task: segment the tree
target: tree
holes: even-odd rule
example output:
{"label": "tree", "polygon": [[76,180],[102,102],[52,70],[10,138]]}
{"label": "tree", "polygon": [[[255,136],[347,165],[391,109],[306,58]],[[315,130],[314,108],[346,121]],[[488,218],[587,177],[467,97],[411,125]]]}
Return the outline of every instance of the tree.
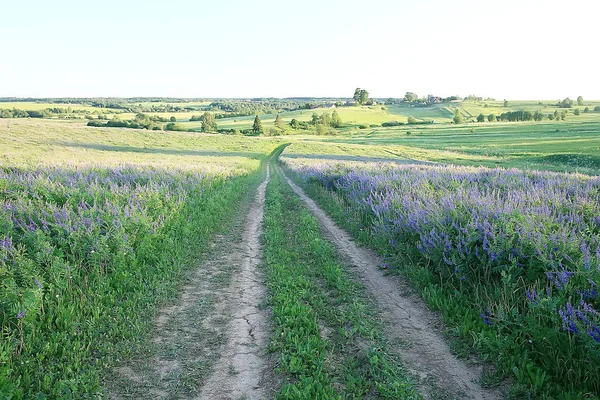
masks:
{"label": "tree", "polygon": [[340,128],[343,126],[343,122],[337,111],[338,110],[334,110],[332,114],[331,121],[331,126],[335,128]]}
{"label": "tree", "polygon": [[486,118],[483,113],[480,113],[477,118],[477,122],[485,122]]}
{"label": "tree", "polygon": [[558,110],[555,110],[554,114],[553,114],[555,119],[557,119],[557,121],[560,117]]}
{"label": "tree", "polygon": [[263,131],[263,129],[261,121],[258,115],[256,115],[254,120],[253,127],[252,129],[255,134],[261,134]]}
{"label": "tree", "polygon": [[329,127],[331,123],[331,117],[328,113],[324,112],[319,118],[319,123],[327,127]]}
{"label": "tree", "polygon": [[457,109],[455,112],[455,114],[453,120],[455,124],[462,124],[464,120],[463,117],[462,112],[461,114],[460,109]]}
{"label": "tree", "polygon": [[362,105],[366,103],[369,99],[369,92],[363,89],[357,88],[356,87],[353,98],[355,100],[357,104]]}
{"label": "tree", "polygon": [[583,112],[585,113],[589,113],[590,110],[589,107],[585,107]]}
{"label": "tree", "polygon": [[408,116],[407,121],[408,124],[416,124],[417,122],[416,118],[415,118],[412,116]]}
{"label": "tree", "polygon": [[584,101],[582,96],[578,96],[577,99],[577,103],[579,106],[583,105],[583,101]]}
{"label": "tree", "polygon": [[494,122],[496,121],[496,117],[495,114],[489,114],[487,118],[489,122]]}
{"label": "tree", "polygon": [[538,109],[533,115],[533,119],[538,122],[543,120],[544,116]]}
{"label": "tree", "polygon": [[572,108],[573,104],[573,100],[567,97],[561,102],[557,105],[561,108]]}
{"label": "tree", "polygon": [[176,117],[175,116],[171,116],[170,118],[170,122],[176,122]]}
{"label": "tree", "polygon": [[555,115],[551,113],[549,114],[547,115],[549,116],[547,116],[549,120],[553,120],[555,119]]}
{"label": "tree", "polygon": [[418,96],[416,93],[410,92],[406,92],[404,98],[406,102],[413,102],[417,100],[418,100]]}
{"label": "tree", "polygon": [[170,122],[165,125],[165,130],[172,131],[185,131],[186,129],[182,125],[174,123],[175,122]]}
{"label": "tree", "polygon": [[319,121],[319,115],[315,112],[313,112],[310,123],[313,125],[316,125]]}
{"label": "tree", "polygon": [[508,101],[505,99],[503,105],[504,107],[508,107],[509,105]]}
{"label": "tree", "polygon": [[576,108],[575,110],[574,108],[573,114],[577,116],[581,114],[581,113],[580,109]]}
{"label": "tree", "polygon": [[213,113],[209,112],[205,112],[203,115],[202,122],[202,131],[205,132],[216,132],[217,130],[217,125],[215,117]]}
{"label": "tree", "polygon": [[281,114],[277,114],[274,124],[279,128],[280,128],[284,129],[282,128],[286,125],[285,124],[283,120],[280,115]]}

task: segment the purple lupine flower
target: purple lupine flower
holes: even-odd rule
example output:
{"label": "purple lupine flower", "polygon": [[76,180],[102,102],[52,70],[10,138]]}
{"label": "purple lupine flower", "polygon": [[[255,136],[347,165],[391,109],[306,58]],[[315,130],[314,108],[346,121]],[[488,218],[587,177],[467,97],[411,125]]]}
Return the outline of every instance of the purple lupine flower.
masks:
{"label": "purple lupine flower", "polygon": [[535,289],[531,289],[526,291],[526,296],[529,300],[532,303],[537,305],[538,303],[538,295]]}
{"label": "purple lupine flower", "polygon": [[16,318],[20,320],[21,319],[25,317],[26,315],[26,311],[20,311],[16,316]]}

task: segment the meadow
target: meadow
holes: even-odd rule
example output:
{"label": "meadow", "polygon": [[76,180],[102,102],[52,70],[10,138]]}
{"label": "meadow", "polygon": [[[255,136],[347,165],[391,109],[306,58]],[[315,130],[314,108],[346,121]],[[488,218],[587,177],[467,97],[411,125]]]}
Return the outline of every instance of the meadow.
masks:
{"label": "meadow", "polygon": [[[287,130],[280,136],[225,135],[199,132],[202,123],[186,121],[210,103],[171,103],[195,107],[197,111],[147,114],[176,119],[188,132],[86,126],[86,120],[26,118],[0,118],[0,318],[3,335],[0,344],[0,398],[78,398],[100,394],[113,369],[148,349],[157,310],[177,297],[186,276],[201,265],[215,238],[240,224],[270,161],[273,177],[266,190],[263,269],[268,295],[263,307],[272,311],[274,333],[268,351],[277,355],[277,373],[282,376],[279,398],[329,397],[419,398],[422,383],[407,371],[393,343],[386,341],[386,324],[367,289],[361,284],[312,216],[285,182],[275,163],[280,153],[284,170],[360,243],[377,251],[385,260],[386,271],[406,278],[433,310],[438,311],[447,327],[445,332],[456,354],[495,365],[481,378],[484,388],[509,387],[512,398],[591,398],[600,391],[599,306],[596,286],[600,279],[600,181],[600,112],[568,114],[565,121],[515,122],[470,122],[480,113],[500,113],[512,110],[555,112],[554,102],[538,102],[456,101],[422,108],[399,104],[336,108],[345,125],[327,135],[316,135],[317,130]],[[220,129],[250,129],[255,116],[216,119]],[[280,113],[284,121],[309,121],[314,113],[333,112],[331,107]],[[31,107],[78,107],[86,113],[101,110],[87,105],[27,104]],[[205,376],[211,365],[199,363],[190,375]],[[273,127],[275,114],[261,115],[264,128]],[[450,124],[456,109],[468,120],[463,124]],[[185,383],[192,394],[199,384],[200,378]],[[388,128],[380,125],[391,120],[405,124]],[[409,117],[434,123],[407,124]],[[119,118],[135,117],[134,113],[120,113]],[[599,102],[585,102],[592,110]],[[208,307],[196,315],[210,315]]]}
{"label": "meadow", "polygon": [[213,234],[224,229],[242,203],[247,201],[262,174],[261,164],[278,143],[242,138],[207,137],[197,134],[180,135],[132,130],[99,130],[53,121],[10,120],[0,128],[0,145],[3,151],[0,167],[0,280],[1,284],[0,317],[3,339],[0,345],[0,393],[3,398],[79,398],[99,391],[101,374],[121,358],[133,353],[141,344],[141,338],[150,328],[151,317],[157,306],[177,294],[178,284],[185,272],[196,265],[199,251],[207,246]]}
{"label": "meadow", "polygon": [[283,162],[316,200],[360,240],[378,250],[388,261],[387,268],[410,279],[432,308],[440,311],[451,335],[459,338],[455,348],[466,355],[475,350],[486,359],[493,360],[498,368],[497,376],[489,376],[490,384],[509,375],[522,387],[522,392],[514,388],[513,396],[549,396],[553,398],[582,398],[599,392],[600,339],[597,282],[600,277],[599,193],[600,181],[595,177],[544,172],[448,166],[351,162],[283,157]]}

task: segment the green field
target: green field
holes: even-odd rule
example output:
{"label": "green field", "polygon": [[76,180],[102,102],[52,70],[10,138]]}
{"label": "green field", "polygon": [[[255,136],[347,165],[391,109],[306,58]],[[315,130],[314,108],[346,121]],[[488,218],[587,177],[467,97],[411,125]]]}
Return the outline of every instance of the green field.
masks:
{"label": "green field", "polygon": [[[206,384],[223,370],[230,379],[237,379],[237,365],[226,366],[229,343],[254,340],[253,329],[232,336],[230,327],[245,280],[264,285],[264,297],[246,295],[268,323],[262,329],[265,341],[256,353],[268,372],[268,389],[282,398],[420,398],[424,393],[435,399],[454,388],[402,356],[405,343],[394,336],[393,311],[380,305],[381,293],[358,274],[351,255],[290,188],[281,170],[286,171],[339,225],[382,258],[379,264],[410,284],[417,291],[409,296],[440,312],[447,329],[438,338],[443,353],[423,354],[432,364],[440,357],[469,372],[457,355],[486,363],[475,390],[500,392],[510,398],[584,398],[599,387],[595,365],[580,365],[587,347],[597,353],[596,344],[562,332],[558,309],[575,294],[547,298],[542,314],[523,297],[526,289],[544,295],[548,278],[541,271],[578,271],[574,279],[583,289],[600,264],[595,183],[600,172],[600,112],[568,114],[565,121],[470,123],[477,115],[518,110],[555,112],[555,101],[504,102],[458,101],[426,107],[382,105],[336,108],[345,125],[319,137],[315,127],[268,136],[276,115],[260,115],[266,132],[253,136],[199,132],[202,123],[187,121],[210,103],[192,103],[198,112],[148,113],[166,118],[175,117],[189,132],[88,126],[81,119],[2,118],[0,122],[0,320],[4,338],[0,343],[0,398],[79,398],[126,393],[131,397],[198,397]],[[502,265],[458,252],[448,259],[456,235],[471,246],[481,246],[477,228],[466,239],[452,224],[452,218],[471,228],[470,211],[486,202],[499,202],[491,220],[501,232],[492,244],[507,253]],[[239,278],[249,243],[245,228],[258,209],[264,213],[264,225],[256,224],[263,247],[259,261],[261,279]],[[524,274],[509,251],[524,225],[532,230],[522,251],[532,257]],[[588,225],[562,232],[570,223],[551,221],[535,204],[529,209],[518,208],[531,199],[559,210],[551,215]],[[420,245],[440,238],[436,230],[443,225],[448,233],[445,252],[422,255]],[[255,116],[216,119],[219,129],[250,129]],[[541,242],[566,254],[561,269],[551,269],[555,255],[533,258]],[[310,121],[313,113],[333,112],[333,107],[280,113],[284,120]],[[501,197],[506,193],[524,198],[505,216]],[[552,188],[542,200],[527,192],[529,181]],[[25,109],[71,106],[18,102],[0,104]],[[407,122],[409,116],[426,123],[381,128],[383,121]],[[407,203],[416,207],[403,226],[398,221]],[[405,233],[413,221],[423,221],[418,236]],[[450,121],[458,109],[467,121],[457,125]],[[107,112],[114,111],[72,104],[72,109]],[[462,196],[467,207],[451,207],[454,196]],[[577,240],[555,242],[557,230]],[[463,282],[449,264],[466,269]],[[426,222],[435,210],[447,218]],[[120,113],[119,119],[135,118],[134,113]],[[470,182],[481,183],[472,196]],[[429,317],[438,328],[440,316]],[[558,175],[547,171],[583,173]],[[254,195],[264,187],[263,200]],[[519,345],[529,339],[528,351]],[[487,181],[498,189],[488,192]],[[580,202],[571,198],[585,192]],[[394,295],[406,296],[407,287]]]}

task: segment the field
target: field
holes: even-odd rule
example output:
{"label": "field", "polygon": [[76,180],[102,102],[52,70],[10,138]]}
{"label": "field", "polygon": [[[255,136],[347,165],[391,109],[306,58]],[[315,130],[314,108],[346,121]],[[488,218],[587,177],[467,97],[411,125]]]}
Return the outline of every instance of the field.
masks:
{"label": "field", "polygon": [[[88,126],[83,119],[0,118],[0,293],[0,398],[241,398],[377,398],[400,399],[441,398],[521,398],[592,399],[600,392],[600,325],[597,286],[600,276],[600,112],[568,114],[564,121],[470,123],[477,115],[518,110],[555,112],[555,101],[509,102],[508,108],[500,101],[455,101],[421,108],[401,104],[335,108],[345,125],[320,136],[317,130],[286,130],[281,136],[201,133],[201,123],[186,121],[210,103],[170,103],[198,108],[197,112],[149,113],[164,118],[175,117],[189,132]],[[251,129],[254,116],[217,118],[219,129]],[[333,107],[280,113],[284,120],[310,121],[313,113],[332,112]],[[382,122],[408,122],[408,116],[428,123],[381,127]],[[468,120],[463,124],[450,123],[456,109]],[[260,115],[265,128],[273,127],[275,115]],[[67,107],[31,102],[26,107]],[[136,113],[122,113],[119,118],[134,118]],[[585,102],[592,109],[600,102]]]}

